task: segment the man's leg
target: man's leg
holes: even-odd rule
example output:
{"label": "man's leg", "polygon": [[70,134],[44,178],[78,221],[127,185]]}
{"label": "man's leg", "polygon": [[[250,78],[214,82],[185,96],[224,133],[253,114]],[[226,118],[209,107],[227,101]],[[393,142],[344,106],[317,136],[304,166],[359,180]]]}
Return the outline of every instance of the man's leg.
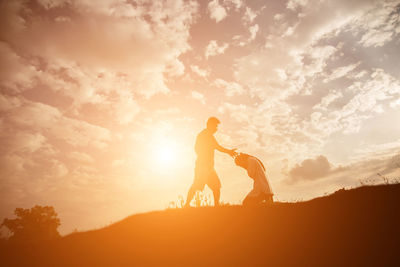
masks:
{"label": "man's leg", "polygon": [[273,195],[272,194],[268,194],[266,199],[266,203],[271,204],[274,202],[273,199]]}
{"label": "man's leg", "polygon": [[190,205],[190,203],[196,191],[195,186],[194,188],[194,183],[190,188],[188,192],[187,197],[185,204],[185,207],[189,207]]}
{"label": "man's leg", "polygon": [[213,191],[214,202],[214,206],[219,206],[220,194],[220,188],[215,188],[211,191]]}
{"label": "man's leg", "polygon": [[188,192],[185,204],[184,208],[185,207],[189,207],[194,195],[195,195],[196,191],[200,190],[204,190],[203,189],[205,185],[203,181],[204,180],[202,172],[202,168],[200,168],[196,163],[194,173],[194,179],[193,183],[190,188]]}
{"label": "man's leg", "polygon": [[215,170],[213,168],[210,172],[207,183],[213,193],[214,202],[214,206],[219,206],[220,202],[220,192],[221,184],[218,176]]}

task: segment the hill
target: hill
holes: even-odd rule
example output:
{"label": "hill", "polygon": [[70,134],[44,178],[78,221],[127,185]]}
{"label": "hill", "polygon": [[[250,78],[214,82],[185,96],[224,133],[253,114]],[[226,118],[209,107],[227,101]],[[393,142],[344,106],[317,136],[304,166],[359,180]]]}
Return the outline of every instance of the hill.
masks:
{"label": "hill", "polygon": [[340,190],[332,195],[298,203],[279,203],[269,206],[247,208],[241,206],[211,207],[167,210],[131,216],[119,222],[99,230],[71,234],[53,242],[37,245],[9,245],[4,248],[1,256],[2,266],[146,266],[150,265],[163,266],[261,266],[392,266],[400,264],[399,232],[400,220],[399,206],[400,200],[400,184],[390,185],[368,186],[350,190]]}

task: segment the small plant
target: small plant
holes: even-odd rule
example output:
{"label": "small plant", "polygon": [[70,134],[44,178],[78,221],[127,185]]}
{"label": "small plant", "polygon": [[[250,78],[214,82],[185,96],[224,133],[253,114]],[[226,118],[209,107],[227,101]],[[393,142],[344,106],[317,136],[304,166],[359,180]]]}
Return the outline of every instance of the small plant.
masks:
{"label": "small plant", "polygon": [[384,184],[388,185],[390,183],[388,178],[379,173],[376,174],[381,177],[383,180]]}
{"label": "small plant", "polygon": [[[197,191],[192,201],[191,202],[192,206],[197,207],[199,207],[212,206],[211,201],[211,199],[209,195],[204,193],[203,191]],[[170,209],[174,209],[183,208],[185,204],[184,198],[180,195],[179,195],[177,201],[170,201],[167,208]]]}
{"label": "small plant", "polygon": [[170,201],[168,207],[169,209],[173,209],[182,208],[184,207],[184,200],[183,196],[179,195],[177,201]]}
{"label": "small plant", "polygon": [[[197,191],[194,197],[195,208],[196,207],[201,207],[208,206],[212,206],[211,203],[210,196],[202,191]],[[192,202],[193,204],[193,201]]]}

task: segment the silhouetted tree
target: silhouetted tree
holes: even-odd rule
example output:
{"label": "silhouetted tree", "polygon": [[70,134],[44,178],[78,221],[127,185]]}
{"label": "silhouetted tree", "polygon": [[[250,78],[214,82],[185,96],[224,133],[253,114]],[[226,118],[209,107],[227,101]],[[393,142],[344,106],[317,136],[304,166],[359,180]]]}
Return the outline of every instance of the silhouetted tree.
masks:
{"label": "silhouetted tree", "polygon": [[9,240],[12,241],[24,241],[22,242],[37,241],[48,240],[56,238],[60,236],[60,235],[57,229],[60,224],[60,220],[57,216],[57,214],[52,206],[39,206],[37,205],[30,209],[16,208],[14,214],[18,217],[15,219],[10,219],[6,218],[1,225],[7,227],[11,231],[12,235]]}

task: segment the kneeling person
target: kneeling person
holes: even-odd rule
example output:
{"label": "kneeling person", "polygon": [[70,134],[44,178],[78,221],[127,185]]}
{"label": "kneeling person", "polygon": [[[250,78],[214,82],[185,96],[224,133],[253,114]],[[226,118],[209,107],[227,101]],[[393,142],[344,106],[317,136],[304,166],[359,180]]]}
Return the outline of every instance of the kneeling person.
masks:
{"label": "kneeling person", "polygon": [[247,170],[248,176],[254,180],[253,186],[253,190],[249,193],[243,201],[243,205],[255,205],[259,204],[263,202],[272,203],[273,201],[273,194],[265,173],[265,168],[261,161],[257,158],[244,153],[239,153],[235,158],[235,164]]}

